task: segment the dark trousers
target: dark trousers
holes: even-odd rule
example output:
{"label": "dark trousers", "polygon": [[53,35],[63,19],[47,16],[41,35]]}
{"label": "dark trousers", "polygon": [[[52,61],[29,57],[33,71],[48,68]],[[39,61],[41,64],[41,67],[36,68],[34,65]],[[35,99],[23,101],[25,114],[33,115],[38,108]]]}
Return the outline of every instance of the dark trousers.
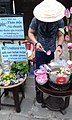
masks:
{"label": "dark trousers", "polygon": [[[36,69],[39,69],[39,66],[43,64],[47,64],[50,63],[51,60],[54,59],[54,52],[51,53],[51,55],[47,55],[46,53],[38,51],[36,51]],[[36,94],[36,98],[38,101],[38,98],[41,102],[43,99],[43,94],[37,87],[35,83]],[[36,79],[35,81],[36,84]],[[36,78],[36,76],[34,77]]]}

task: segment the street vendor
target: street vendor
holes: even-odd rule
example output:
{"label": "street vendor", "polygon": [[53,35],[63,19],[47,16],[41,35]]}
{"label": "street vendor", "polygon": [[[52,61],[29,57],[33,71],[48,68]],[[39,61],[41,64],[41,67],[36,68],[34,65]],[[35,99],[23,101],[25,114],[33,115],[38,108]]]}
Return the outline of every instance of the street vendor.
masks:
{"label": "street vendor", "polygon": [[[63,51],[62,46],[64,39],[64,22],[63,20],[65,8],[61,3],[55,0],[45,0],[43,1],[34,8],[33,12],[34,16],[29,26],[28,35],[30,39],[34,42],[36,49],[36,69],[38,69],[41,64],[48,64],[53,58],[54,60],[54,54],[55,50],[59,53],[59,57],[61,55]],[[38,103],[42,103],[43,99],[43,94],[36,86],[36,99]],[[56,37],[58,41],[57,47],[56,44]]]}

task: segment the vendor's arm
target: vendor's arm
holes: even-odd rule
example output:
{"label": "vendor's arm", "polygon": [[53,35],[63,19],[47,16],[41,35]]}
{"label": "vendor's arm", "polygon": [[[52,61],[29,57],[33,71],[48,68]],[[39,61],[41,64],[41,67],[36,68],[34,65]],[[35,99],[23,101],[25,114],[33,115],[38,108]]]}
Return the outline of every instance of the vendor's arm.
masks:
{"label": "vendor's arm", "polygon": [[63,51],[62,46],[62,45],[64,41],[64,20],[62,19],[58,21],[58,36],[57,34],[58,40],[58,44],[56,50],[57,52],[58,50],[59,57],[61,55]]}
{"label": "vendor's arm", "polygon": [[35,30],[31,28],[30,27],[28,31],[28,35],[30,39],[31,40],[32,40],[35,45],[36,49],[41,51],[42,49],[43,51],[43,48],[41,44],[36,40],[35,34]]}
{"label": "vendor's arm", "polygon": [[64,29],[62,28],[63,29],[59,29],[58,34],[58,45],[62,45],[64,41]]}
{"label": "vendor's arm", "polygon": [[64,32],[63,34],[60,30],[58,33],[58,44],[56,50],[58,52],[59,56],[61,55],[63,51],[62,46],[62,45],[64,41]]}
{"label": "vendor's arm", "polygon": [[35,45],[37,42],[37,41],[34,34],[35,34],[35,30],[34,30],[30,28],[29,27],[28,34],[29,37],[31,41],[32,40]]}

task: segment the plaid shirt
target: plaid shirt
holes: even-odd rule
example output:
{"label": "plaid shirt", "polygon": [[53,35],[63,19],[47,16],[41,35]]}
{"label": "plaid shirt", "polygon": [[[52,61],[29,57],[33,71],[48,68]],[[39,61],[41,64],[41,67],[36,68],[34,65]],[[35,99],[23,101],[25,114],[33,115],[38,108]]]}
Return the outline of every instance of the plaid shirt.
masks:
{"label": "plaid shirt", "polygon": [[53,53],[55,51],[56,47],[56,40],[57,32],[58,32],[60,28],[64,28],[64,22],[62,18],[61,20],[54,22],[42,22],[38,20],[34,17],[31,22],[29,27],[34,30],[35,30],[35,34],[37,38],[37,41],[41,43],[43,47],[46,51],[51,50]]}

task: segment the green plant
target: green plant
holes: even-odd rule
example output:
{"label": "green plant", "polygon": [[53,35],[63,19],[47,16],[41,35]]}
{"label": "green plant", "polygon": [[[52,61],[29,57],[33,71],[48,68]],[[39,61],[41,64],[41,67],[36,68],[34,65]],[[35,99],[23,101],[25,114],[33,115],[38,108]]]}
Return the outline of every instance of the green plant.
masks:
{"label": "green plant", "polygon": [[19,74],[21,72],[24,74],[28,74],[28,63],[20,62],[16,62],[12,64],[11,68],[11,72],[14,73]]}

